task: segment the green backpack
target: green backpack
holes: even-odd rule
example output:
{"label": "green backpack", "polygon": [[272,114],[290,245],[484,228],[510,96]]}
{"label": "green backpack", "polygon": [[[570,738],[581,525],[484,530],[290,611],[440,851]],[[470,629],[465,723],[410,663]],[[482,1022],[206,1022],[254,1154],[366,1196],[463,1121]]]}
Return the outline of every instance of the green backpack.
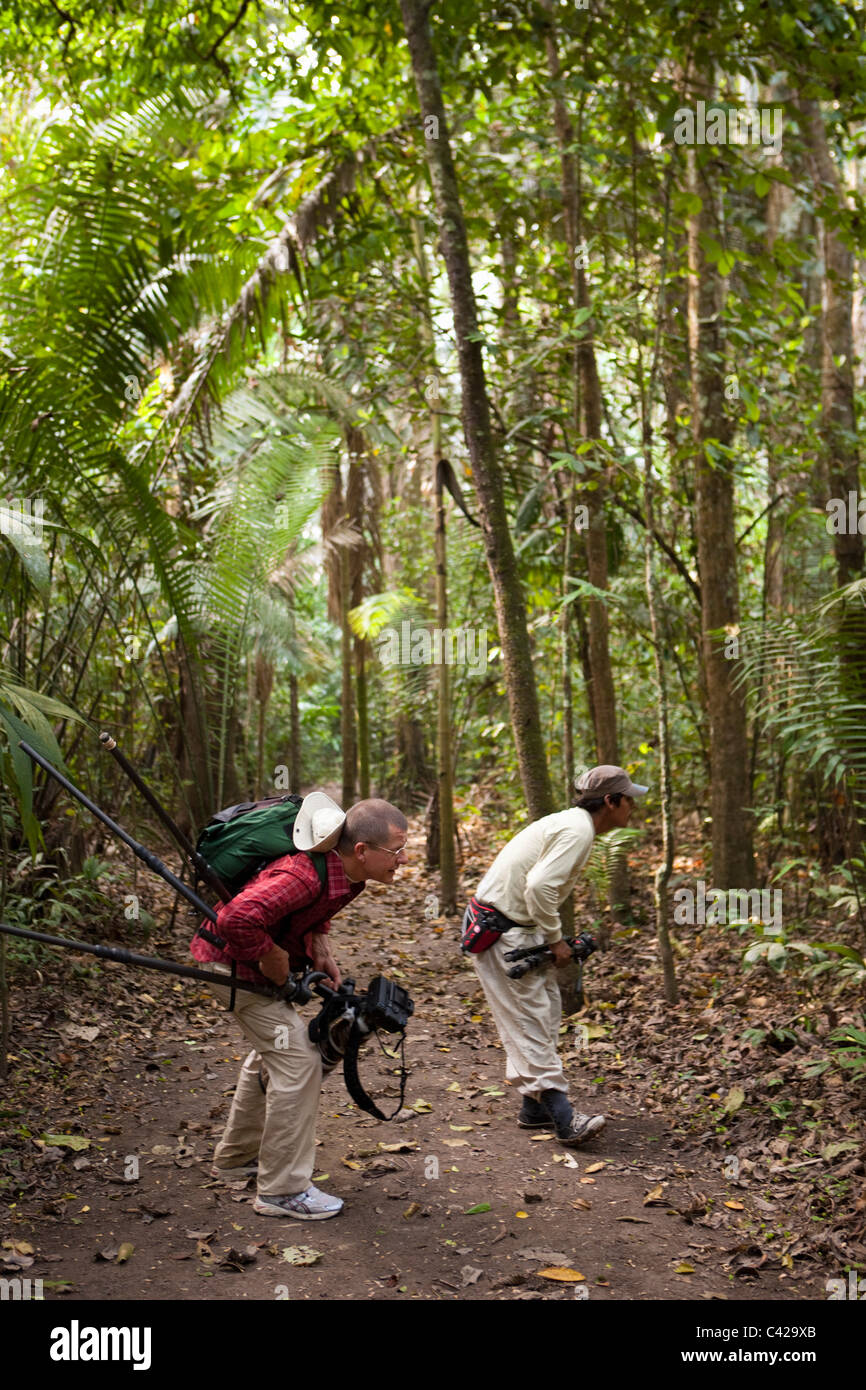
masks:
{"label": "green backpack", "polygon": [[[215,814],[199,836],[196,849],[232,893],[236,894],[261,869],[276,858],[289,854],[304,853],[296,848],[291,834],[303,798],[296,794],[288,794],[282,797],[235,805]],[[327,866],[325,853],[310,852],[309,857],[315,866],[323,891],[327,883]]]}

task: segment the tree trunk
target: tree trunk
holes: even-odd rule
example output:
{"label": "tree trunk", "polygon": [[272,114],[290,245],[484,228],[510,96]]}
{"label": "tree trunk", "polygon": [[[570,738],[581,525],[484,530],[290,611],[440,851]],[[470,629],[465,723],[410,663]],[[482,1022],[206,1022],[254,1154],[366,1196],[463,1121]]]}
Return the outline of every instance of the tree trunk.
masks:
{"label": "tree trunk", "polygon": [[[450,667],[443,659],[437,667],[437,786],[432,809],[435,819],[435,845],[428,840],[428,865],[433,859],[440,870],[440,913],[451,915],[457,912],[457,882],[454,805]],[[430,401],[430,420],[435,518],[435,583],[437,626],[443,634],[448,626],[446,515],[443,486],[439,465],[441,453],[441,420],[438,387]],[[432,374],[436,375],[435,345],[429,305],[429,273],[419,219],[413,219],[416,257],[424,295],[424,309],[420,327]]]}
{"label": "tree trunk", "polygon": [[[831,489],[835,497],[847,500],[849,492],[859,493],[859,470],[853,368],[853,252],[839,230],[838,213],[848,206],[829,147],[820,107],[814,99],[799,99],[797,106],[816,194],[829,198],[830,205],[822,222],[824,265],[822,372],[822,433]],[[838,587],[842,588],[862,576],[864,565],[864,539],[856,526],[833,535]]]}
{"label": "tree trunk", "polygon": [[299,694],[298,679],[296,673],[290,673],[289,678],[290,712],[290,789],[296,792],[300,792],[302,781],[301,733],[299,706]]}
{"label": "tree trunk", "polygon": [[[456,894],[457,890],[453,796],[453,758],[451,732],[450,668],[444,660],[438,666],[437,738],[437,765],[441,912],[449,916],[457,912]],[[444,634],[448,624],[447,585],[446,518],[443,485],[437,466],[435,494],[436,507],[435,552],[437,625]],[[439,433],[437,415],[435,434]]]}
{"label": "tree trunk", "polygon": [[751,887],[754,878],[752,813],[744,809],[752,803],[748,775],[749,760],[744,689],[734,683],[735,661],[725,656],[726,627],[735,632],[739,624],[734,513],[734,476],[726,450],[731,434],[724,407],[724,364],[721,322],[724,288],[715,270],[706,263],[701,238],[715,240],[717,226],[710,164],[705,165],[699,177],[694,148],[688,151],[690,193],[701,199],[701,209],[689,217],[688,254],[688,312],[692,399],[692,425],[695,453],[696,520],[702,603],[702,647],[710,725],[711,793],[713,884],[720,889]]}
{"label": "tree trunk", "polygon": [[438,212],[440,241],[448,276],[462,387],[462,418],[482,523],[487,560],[493,589],[514,738],[521,779],[530,814],[536,819],[554,808],[541,724],[524,597],[517,569],[490,424],[490,413],[465,226],[451,149],[436,60],[427,17],[429,5],[422,0],[400,0],[424,129],[427,157]]}
{"label": "tree trunk", "polygon": [[356,754],[352,649],[352,634],[348,619],[350,604],[350,557],[348,548],[341,545],[339,554],[341,605],[340,621],[341,633],[341,756],[342,782],[341,803],[344,809],[348,809],[355,799],[356,775]]}
{"label": "tree trunk", "polygon": [[[587,279],[584,254],[580,166],[574,156],[575,132],[562,91],[562,77],[553,18],[544,31],[548,69],[553,85],[553,117],[560,152],[561,184],[565,231],[575,309],[587,311],[582,335],[575,345],[575,428],[584,440],[601,441],[603,406],[593,335],[592,303]],[[619,757],[616,720],[616,700],[610,656],[608,611],[605,601],[591,596],[588,601],[589,662],[592,685],[591,707],[594,721],[597,761],[603,764],[618,764]],[[588,580],[597,590],[606,591],[608,584],[607,538],[605,511],[606,474],[600,470],[595,476],[593,487],[584,490],[581,497],[590,518],[584,537]],[[628,906],[630,891],[627,857],[621,857],[611,871],[610,886],[611,908],[614,914]],[[541,0],[551,17],[555,13],[554,0]],[[593,449],[586,457],[589,461],[596,455]]]}
{"label": "tree trunk", "polygon": [[[797,106],[816,193],[827,198],[829,205],[822,218],[824,273],[822,329],[822,434],[831,495],[842,502],[846,523],[832,531],[838,587],[842,588],[861,578],[864,572],[864,539],[859,528],[859,459],[853,371],[853,286],[854,256],[850,245],[843,237],[838,218],[849,208],[828,144],[820,106],[816,100],[800,98]],[[866,705],[866,616],[860,596],[842,607],[838,630],[844,694],[853,704]],[[861,837],[856,818],[866,823],[866,789],[858,786],[853,792],[847,839],[847,857],[857,855]],[[849,497],[856,498],[853,518],[849,512]]]}

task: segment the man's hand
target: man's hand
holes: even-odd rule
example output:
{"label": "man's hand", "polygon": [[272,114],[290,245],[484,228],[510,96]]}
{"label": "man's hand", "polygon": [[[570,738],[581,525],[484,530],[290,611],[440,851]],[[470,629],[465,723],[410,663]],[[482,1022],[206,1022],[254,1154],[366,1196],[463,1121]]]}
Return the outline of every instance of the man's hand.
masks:
{"label": "man's hand", "polygon": [[309,938],[308,953],[316,971],[322,971],[328,975],[335,988],[339,988],[341,981],[341,975],[336,962],[331,953],[326,934],[319,932],[311,932]]}
{"label": "man's hand", "polygon": [[275,945],[258,962],[259,968],[266,977],[278,986],[282,986],[287,982],[289,974],[289,955],[280,947]]}
{"label": "man's hand", "polygon": [[571,949],[563,939],[551,944],[550,949],[553,955],[555,964],[557,968],[563,968],[574,960]]}

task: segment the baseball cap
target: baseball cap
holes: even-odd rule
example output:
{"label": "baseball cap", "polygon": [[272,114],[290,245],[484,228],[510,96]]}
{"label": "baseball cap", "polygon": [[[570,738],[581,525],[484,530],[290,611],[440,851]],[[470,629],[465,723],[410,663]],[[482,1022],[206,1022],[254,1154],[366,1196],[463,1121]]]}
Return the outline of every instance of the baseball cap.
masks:
{"label": "baseball cap", "polygon": [[598,796],[620,793],[633,797],[644,795],[649,790],[648,786],[633,783],[624,768],[613,765],[600,765],[583,773],[576,779],[575,788],[580,796],[592,794]]}

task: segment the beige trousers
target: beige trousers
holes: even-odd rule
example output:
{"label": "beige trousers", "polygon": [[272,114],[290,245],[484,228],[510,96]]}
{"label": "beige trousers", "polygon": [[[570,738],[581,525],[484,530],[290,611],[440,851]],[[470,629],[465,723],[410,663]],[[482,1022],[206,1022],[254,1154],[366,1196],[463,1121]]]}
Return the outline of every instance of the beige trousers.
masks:
{"label": "beige trousers", "polygon": [[539,967],[519,979],[512,979],[506,974],[512,963],[504,961],[504,953],[511,949],[544,943],[544,935],[540,929],[527,928],[507,930],[486,952],[470,956],[482,986],[507,1057],[506,1078],[517,1082],[520,1094],[537,1098],[543,1091],[551,1089],[567,1092],[568,1086],[557,1049],[561,1014],[561,998],[553,967]]}
{"label": "beige trousers", "polygon": [[[237,990],[234,1015],[245,1037],[254,1045],[242,1066],[225,1130],[215,1150],[215,1161],[220,1168],[243,1166],[259,1156],[257,1188],[259,1195],[295,1195],[309,1188],[315,1164],[315,1131],[322,1077],[322,1065],[319,1051],[307,1036],[307,1025],[293,1006],[281,1001]],[[220,986],[209,985],[214,994],[227,1005],[231,993]],[[208,967],[222,973],[224,967],[215,965]],[[260,1084],[260,1068],[266,1089]]]}

